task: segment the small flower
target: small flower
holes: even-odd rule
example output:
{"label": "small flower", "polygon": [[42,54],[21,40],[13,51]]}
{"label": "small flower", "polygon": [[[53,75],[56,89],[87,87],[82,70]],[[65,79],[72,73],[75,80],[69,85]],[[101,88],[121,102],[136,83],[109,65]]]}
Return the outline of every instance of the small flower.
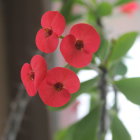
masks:
{"label": "small flower", "polygon": [[42,81],[42,79],[43,81],[45,77],[47,72],[47,67],[45,59],[41,56],[40,55],[36,55],[31,59],[31,63],[30,64],[26,63],[22,66],[21,71],[21,79],[29,96],[34,96],[36,94],[39,87]]}
{"label": "small flower", "polygon": [[83,67],[87,65],[91,62],[93,53],[94,53],[98,50],[100,43],[100,37],[99,35],[94,28],[90,25],[82,23],[74,25],[70,31],[70,34],[63,38],[62,42],[61,43],[60,50],[66,61],[67,62],[72,66],[79,68]]}
{"label": "small flower", "polygon": [[49,11],[47,12],[43,15],[41,19],[41,23],[42,29],[40,29],[37,33],[36,38],[36,42],[37,48],[43,52],[48,53],[54,52],[56,50],[58,43],[59,39],[57,38],[63,33],[65,26],[65,20],[64,18],[59,12],[55,11]]}
{"label": "small flower", "polygon": [[138,3],[136,2],[130,2],[128,3],[127,3],[121,6],[120,8],[121,12],[125,13],[130,14],[136,11],[139,7]]}
{"label": "small flower", "polygon": [[39,88],[39,94],[43,102],[48,105],[54,107],[58,107],[62,106],[67,103],[70,99],[71,98],[70,94],[74,93],[78,90],[80,86],[80,82],[76,74],[72,71],[66,68],[59,67],[55,67],[47,72],[46,78],[44,80],[41,84]]}

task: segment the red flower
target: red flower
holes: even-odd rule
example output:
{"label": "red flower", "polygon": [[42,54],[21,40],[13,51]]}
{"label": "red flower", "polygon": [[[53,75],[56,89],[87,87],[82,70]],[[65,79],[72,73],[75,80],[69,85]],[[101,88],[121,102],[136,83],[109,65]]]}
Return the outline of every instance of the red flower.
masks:
{"label": "red flower", "polygon": [[120,7],[121,12],[126,13],[132,13],[136,11],[139,7],[138,3],[136,2],[130,2],[126,4],[125,4]]}
{"label": "red flower", "polygon": [[27,92],[29,95],[30,96],[34,96],[36,94],[37,90],[40,85],[40,84],[44,79],[46,75],[47,69],[46,61],[45,60],[42,56],[38,55],[35,55],[31,60],[31,64],[26,63],[22,66],[21,73],[21,79],[25,87]]}
{"label": "red flower", "polygon": [[64,18],[59,12],[55,11],[50,11],[46,12],[42,17],[41,22],[42,29],[39,30],[36,36],[36,44],[39,50],[43,51],[41,52],[49,53],[54,52],[56,50],[58,43],[58,37],[63,33],[65,26],[65,20]]}
{"label": "red flower", "polygon": [[70,34],[65,37],[64,38],[61,43],[60,49],[62,54],[67,62],[71,65],[78,68],[83,67],[87,65],[91,62],[93,53],[94,53],[98,50],[100,42],[100,37],[98,33],[96,31],[92,26],[87,24],[81,23],[82,24],[78,24],[74,25],[70,31]]}
{"label": "red flower", "polygon": [[58,107],[62,106],[67,103],[70,99],[70,94],[74,93],[78,90],[80,86],[80,82],[76,74],[72,71],[68,69],[59,67],[57,67],[52,69],[47,72],[47,75],[43,82],[41,84],[39,88],[39,94],[43,102],[48,105],[54,107]]}

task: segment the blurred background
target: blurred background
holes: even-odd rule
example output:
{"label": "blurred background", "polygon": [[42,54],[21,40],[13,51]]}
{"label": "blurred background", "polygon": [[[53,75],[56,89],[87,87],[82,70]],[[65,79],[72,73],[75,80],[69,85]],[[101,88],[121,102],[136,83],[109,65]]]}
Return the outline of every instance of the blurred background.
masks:
{"label": "blurred background", "polygon": [[[21,83],[20,76],[20,69],[23,63],[30,61],[31,57],[35,54],[41,54],[36,48],[35,41],[35,37],[36,33],[40,27],[40,22],[41,16],[45,11],[50,10],[60,10],[63,5],[63,7],[72,0],[37,0],[39,1],[31,0],[26,0],[22,1],[18,0],[0,0],[0,140],[52,140],[55,132],[59,129],[66,127],[85,116],[89,110],[89,102],[90,98],[86,93],[80,96],[68,107],[61,111],[49,111],[47,107],[42,103],[38,95],[31,98],[27,96],[23,87]],[[122,34],[126,32],[133,31],[140,31],[140,10],[138,10],[132,14],[122,14],[119,9],[120,8],[115,8],[111,16],[106,17],[101,20],[104,26],[107,38],[115,38]],[[140,128],[140,107],[135,105],[131,103],[120,93],[118,97],[119,99],[119,107],[120,111],[119,116],[120,117],[130,133],[132,137],[132,140],[140,140],[140,134],[139,132]],[[129,52],[128,57],[125,61],[128,67],[127,77],[135,77],[140,76],[140,67],[139,63],[140,57],[140,37],[138,37],[133,47]],[[61,55],[56,50],[55,54],[45,55],[49,68],[56,66],[63,66],[65,63]],[[90,79],[96,76],[96,71],[91,71],[83,70],[78,73],[80,80],[83,81]],[[82,13],[87,12],[85,8],[76,4],[70,9],[75,13]],[[111,104],[113,99],[111,91],[109,95],[109,104]],[[108,133],[106,140],[111,140],[112,138],[110,133]],[[85,17],[78,19],[78,23],[79,22],[85,21]],[[69,26],[77,22],[75,19],[74,21],[69,24]],[[114,0],[110,0],[111,4]],[[69,27],[66,29],[69,30]]]}

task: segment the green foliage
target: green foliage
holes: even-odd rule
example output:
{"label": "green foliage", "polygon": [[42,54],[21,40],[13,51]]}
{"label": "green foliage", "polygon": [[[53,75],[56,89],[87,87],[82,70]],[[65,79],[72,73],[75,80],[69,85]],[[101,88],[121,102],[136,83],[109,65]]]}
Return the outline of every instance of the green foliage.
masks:
{"label": "green foliage", "polygon": [[113,63],[113,64],[110,70],[109,71],[110,75],[113,77],[117,75],[124,76],[125,75],[127,71],[127,67],[126,66],[123,62],[124,61],[120,61],[116,63]]}
{"label": "green foliage", "polygon": [[94,78],[81,83],[80,90],[75,94],[88,93],[89,90],[90,92],[91,88],[92,88],[96,86],[97,86],[99,78],[98,80],[98,77],[96,77]]}
{"label": "green foliage", "polygon": [[95,14],[93,10],[89,8],[89,10],[88,8],[85,16],[87,22],[95,27],[97,26],[96,22],[96,18]]}
{"label": "green foliage", "polygon": [[136,104],[140,105],[140,78],[124,78],[126,79],[122,79],[120,80],[115,82],[115,84],[120,91],[132,102]]}
{"label": "green foliage", "polygon": [[136,32],[129,32],[131,33],[127,33],[121,36],[115,43],[113,47],[112,52],[110,56],[110,61],[118,60],[122,58],[122,57],[126,55],[126,54],[133,45],[137,37],[138,33]]}
{"label": "green foliage", "polygon": [[112,136],[112,140],[131,140],[130,134],[129,134],[127,130],[123,124],[117,116],[116,114],[113,114],[112,119],[111,126]]}
{"label": "green foliage", "polygon": [[110,15],[112,12],[113,7],[112,6],[109,2],[102,2],[101,4],[100,2],[97,8],[97,13],[99,17],[106,16]]}
{"label": "green foliage", "polygon": [[97,105],[100,103],[100,95],[98,91],[96,90],[98,89],[94,89],[90,92],[92,92],[90,96],[90,110],[91,110]]}
{"label": "green foliage", "polygon": [[72,13],[72,10],[75,3],[79,1],[78,0],[74,1],[76,0],[62,0],[63,5],[60,11],[62,13],[66,20],[67,24],[69,24],[74,21],[79,19],[83,16],[80,14],[78,14],[76,15]]}
{"label": "green foliage", "polygon": [[[100,69],[97,77],[94,78],[81,83],[80,90],[76,93],[72,95],[70,102],[62,107],[57,108],[49,107],[52,110],[58,110],[62,109],[66,107],[71,103],[79,96],[83,93],[86,93],[90,95],[90,113],[81,120],[67,128],[58,132],[54,140],[97,140],[97,131],[99,131],[99,125],[101,109],[100,103],[103,102],[100,97],[101,96],[100,92],[102,92],[99,86],[100,81],[103,77],[102,76],[105,68],[107,70],[105,80],[107,81],[107,85],[101,85],[106,87],[104,88],[108,88],[108,80],[113,80],[115,76],[121,76],[121,80],[116,81],[110,84],[114,84],[115,88],[120,91],[132,102],[136,104],[140,105],[140,78],[124,78],[127,71],[127,68],[123,60],[127,53],[133,45],[137,37],[138,33],[136,32],[130,32],[125,34],[121,36],[116,40],[112,39],[112,41],[108,41],[105,35],[102,23],[102,19],[104,16],[108,16],[112,14],[113,9],[115,6],[119,6],[125,3],[132,1],[133,0],[116,0],[116,3],[113,5],[107,1],[99,2],[96,0],[91,0],[87,1],[83,0],[62,0],[62,5],[61,12],[64,16],[66,20],[67,24],[69,24],[77,20],[82,18],[86,20],[86,22],[94,26],[101,36],[101,44],[99,50],[95,53],[91,63],[93,64],[100,65],[96,68]],[[125,127],[121,121],[118,117],[116,113],[113,113],[111,117],[111,129],[113,140],[131,140],[130,135]],[[72,13],[75,4],[84,8],[83,12],[76,15]],[[92,68],[86,67],[78,69],[68,65],[67,69],[68,68],[72,70],[76,73],[83,70]],[[117,109],[117,104],[114,100],[116,107]],[[106,108],[108,113],[109,108]],[[117,97],[116,100],[117,102]]]}
{"label": "green foliage", "polygon": [[109,46],[109,42],[107,40],[103,39],[102,38],[99,50],[95,53],[96,56],[100,58],[101,61],[107,60],[106,59],[109,53],[109,48],[110,50]]}
{"label": "green foliage", "polygon": [[96,140],[97,138],[97,134],[98,126],[100,118],[100,114],[101,110],[100,108],[101,108],[99,104],[98,106],[94,107],[94,109],[86,116],[81,120],[71,126],[65,130],[63,130],[57,133],[56,138],[55,136],[55,140]]}
{"label": "green foliage", "polygon": [[68,68],[75,72],[76,73],[80,72],[82,70],[90,70],[90,68],[88,67],[80,68],[76,68],[69,65],[66,67]]}
{"label": "green foliage", "polygon": [[117,5],[121,5],[132,1],[134,0],[116,0],[118,1],[114,4]]}

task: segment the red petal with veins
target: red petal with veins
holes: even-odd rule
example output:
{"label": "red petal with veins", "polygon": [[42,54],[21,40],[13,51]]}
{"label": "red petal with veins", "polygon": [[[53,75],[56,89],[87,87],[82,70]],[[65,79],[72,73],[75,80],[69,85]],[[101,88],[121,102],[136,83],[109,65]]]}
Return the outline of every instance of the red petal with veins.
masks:
{"label": "red petal with veins", "polygon": [[31,66],[35,74],[34,83],[36,88],[38,88],[40,84],[44,79],[46,77],[47,69],[47,65],[45,60],[42,56],[38,55],[34,55],[36,56],[32,57],[31,62]]}
{"label": "red petal with veins", "polygon": [[[68,69],[59,67],[57,67],[52,69],[47,72],[47,75],[43,82],[41,84],[39,88],[39,94],[44,103],[50,106],[54,107],[58,107],[62,106],[67,103],[70,99],[70,94],[77,92],[80,87],[80,82],[76,74],[72,71]],[[61,83],[63,86],[62,90],[57,91],[55,88],[55,84],[57,83]]]}
{"label": "red petal with veins", "polygon": [[37,33],[36,38],[36,44],[38,49],[43,52],[47,53],[51,53],[55,51],[57,47],[58,43],[58,36],[54,33],[48,37],[46,35],[46,31],[44,29],[40,29]]}
{"label": "red petal with veins", "polygon": [[75,36],[76,40],[81,40],[83,41],[85,50],[88,50],[86,51],[94,53],[99,49],[100,43],[100,37],[96,30],[91,25],[83,23],[79,23],[81,24],[76,24],[71,28],[70,33],[71,34]]}
{"label": "red petal with veins", "polygon": [[44,14],[43,15],[41,19],[41,24],[43,28],[51,28],[53,31],[54,32],[59,36],[64,32],[65,26],[66,22],[65,24],[65,20],[63,16],[63,14],[62,16],[59,12],[55,11],[49,11]]}
{"label": "red petal with veins", "polygon": [[22,66],[21,71],[21,79],[23,83],[23,85],[24,85],[27,92],[29,96],[33,96],[37,93],[37,89],[34,84],[34,80],[31,80],[30,77],[30,73],[32,72],[32,68],[31,68],[30,64],[26,63]]}
{"label": "red petal with veins", "polygon": [[46,77],[47,69],[47,65],[44,58],[43,57],[39,55],[35,55],[31,60],[31,64],[26,63],[22,66],[21,71],[21,79],[26,90],[29,95],[30,96],[34,96],[36,94],[39,87],[41,83],[44,79]]}
{"label": "red petal with veins", "polygon": [[85,48],[80,49],[82,50],[77,50],[75,46],[76,40],[76,39],[73,35],[69,35],[67,36],[63,39],[61,43],[60,50],[67,63],[68,63],[72,66],[78,68],[80,68],[86,66],[91,62],[92,58],[92,53],[87,51]]}

